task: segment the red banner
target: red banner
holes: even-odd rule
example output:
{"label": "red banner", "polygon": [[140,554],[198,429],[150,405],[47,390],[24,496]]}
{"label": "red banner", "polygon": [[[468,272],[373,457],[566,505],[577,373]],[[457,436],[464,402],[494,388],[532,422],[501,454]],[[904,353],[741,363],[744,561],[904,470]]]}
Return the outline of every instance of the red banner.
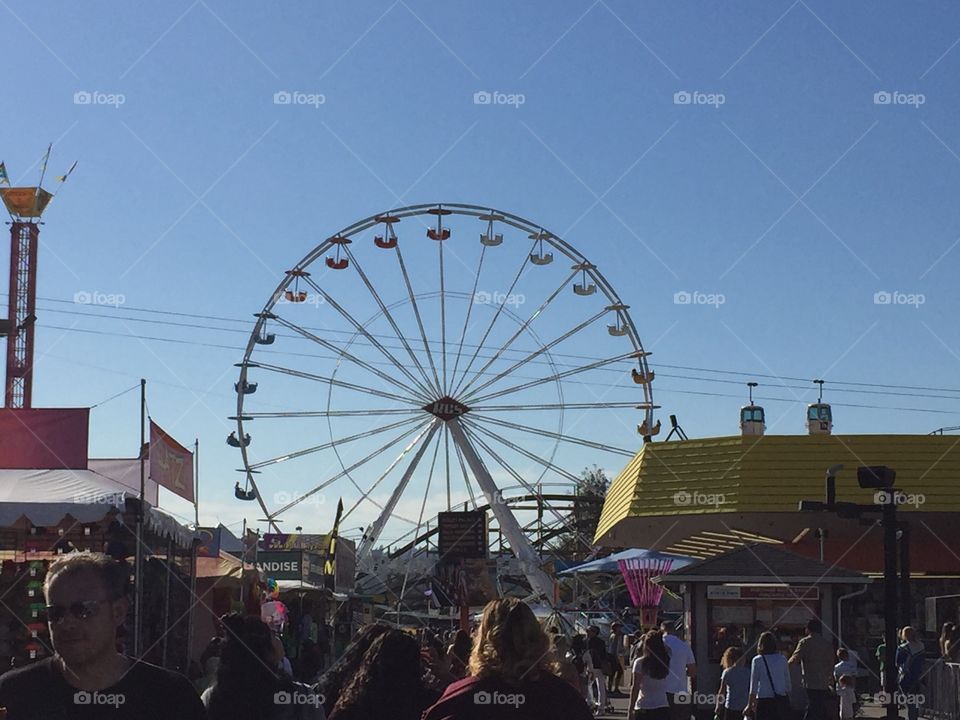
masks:
{"label": "red banner", "polygon": [[166,433],[151,420],[150,425],[149,468],[150,479],[191,502],[195,502],[194,489],[193,454]]}
{"label": "red banner", "polygon": [[14,409],[10,408],[0,408],[0,469],[88,469],[88,430],[89,408],[50,409],[44,408]]}

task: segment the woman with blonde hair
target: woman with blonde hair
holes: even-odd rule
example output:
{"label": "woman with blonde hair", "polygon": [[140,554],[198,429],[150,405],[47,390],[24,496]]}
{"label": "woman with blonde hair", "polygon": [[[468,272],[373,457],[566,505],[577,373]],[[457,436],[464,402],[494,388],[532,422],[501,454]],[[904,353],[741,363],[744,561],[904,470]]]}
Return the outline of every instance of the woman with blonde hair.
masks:
{"label": "woman with blonde hair", "polygon": [[449,685],[440,700],[425,712],[422,720],[487,720],[561,717],[571,720],[591,720],[591,714],[584,700],[574,688],[554,674],[549,641],[530,608],[517,599],[509,598],[488,602],[476,633],[468,666],[469,676]]}
{"label": "woman with blonde hair", "polygon": [[720,720],[739,720],[743,714],[743,709],[748,704],[750,679],[751,671],[743,663],[744,658],[743,649],[739,647],[733,646],[727,648],[722,655],[721,662],[722,673],[720,685],[717,696],[715,716]]}

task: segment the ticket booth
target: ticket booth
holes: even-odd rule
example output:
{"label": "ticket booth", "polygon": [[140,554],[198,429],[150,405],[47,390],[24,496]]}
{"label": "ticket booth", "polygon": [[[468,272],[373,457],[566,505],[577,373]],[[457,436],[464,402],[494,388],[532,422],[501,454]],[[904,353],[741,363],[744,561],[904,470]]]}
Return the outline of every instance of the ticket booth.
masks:
{"label": "ticket booth", "polygon": [[[674,571],[654,579],[683,597],[685,638],[694,650],[697,666],[696,692],[704,694],[715,693],[719,686],[721,656],[728,647],[740,646],[750,659],[755,653],[756,642],[763,631],[773,632],[781,652],[789,656],[805,633],[805,624],[812,618],[819,618],[823,625],[823,636],[837,645],[837,600],[870,583],[871,579],[859,573],[794,554],[780,545],[758,542]],[[793,693],[791,700],[796,708],[804,708],[805,702],[799,667],[791,666]]]}

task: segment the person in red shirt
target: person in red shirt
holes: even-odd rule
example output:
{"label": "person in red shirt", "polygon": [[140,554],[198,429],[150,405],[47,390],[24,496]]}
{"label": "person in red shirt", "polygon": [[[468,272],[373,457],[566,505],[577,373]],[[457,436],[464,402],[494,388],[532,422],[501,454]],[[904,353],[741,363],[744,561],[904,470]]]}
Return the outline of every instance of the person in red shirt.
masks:
{"label": "person in red shirt", "polygon": [[592,720],[592,715],[584,699],[573,687],[555,674],[551,657],[549,641],[530,608],[517,599],[509,598],[487,603],[475,637],[468,668],[470,675],[448,686],[441,699],[424,713],[423,720],[541,720],[545,718],[563,718],[567,720]]}

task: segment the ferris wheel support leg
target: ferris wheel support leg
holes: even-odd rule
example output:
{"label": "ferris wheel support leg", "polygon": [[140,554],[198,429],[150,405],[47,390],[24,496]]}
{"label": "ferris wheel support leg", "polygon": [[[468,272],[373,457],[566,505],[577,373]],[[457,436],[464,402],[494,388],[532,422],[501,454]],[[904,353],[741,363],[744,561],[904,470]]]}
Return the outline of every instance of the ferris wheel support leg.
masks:
{"label": "ferris wheel support leg", "polygon": [[356,554],[357,565],[360,566],[366,559],[373,547],[387,521],[391,516],[396,505],[407,486],[422,457],[440,426],[440,422],[435,420],[426,431],[426,435],[421,434],[407,449],[411,449],[416,442],[420,441],[420,445],[410,464],[376,520],[366,531]]}
{"label": "ferris wheel support leg", "polygon": [[514,553],[517,557],[534,592],[552,606],[554,602],[554,581],[540,568],[540,558],[523,532],[518,522],[506,504],[502,502],[496,502],[492,499],[499,497],[499,490],[482,460],[467,437],[458,417],[447,422],[455,444],[459,448],[473,472],[481,489],[490,500],[490,507],[499,524],[502,533],[507,539]]}

